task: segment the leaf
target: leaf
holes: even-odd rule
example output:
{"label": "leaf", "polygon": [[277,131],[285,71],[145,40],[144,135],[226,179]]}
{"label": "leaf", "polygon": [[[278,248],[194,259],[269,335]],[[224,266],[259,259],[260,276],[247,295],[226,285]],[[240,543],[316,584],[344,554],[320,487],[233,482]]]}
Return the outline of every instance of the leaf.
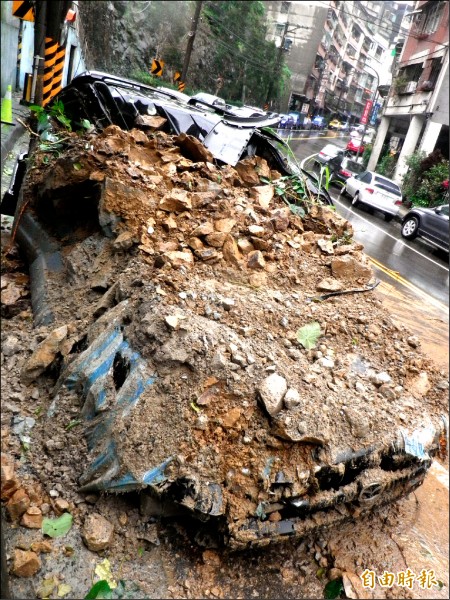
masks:
{"label": "leaf", "polygon": [[93,600],[108,599],[112,598],[111,589],[107,581],[103,580],[100,580],[92,586],[88,593],[83,600]]}
{"label": "leaf", "polygon": [[44,112],[44,108],[38,105],[31,105],[28,107],[30,111],[38,113],[40,113]]}
{"label": "leaf", "polygon": [[40,584],[37,590],[36,589],[36,594],[38,598],[48,598],[52,594],[54,589],[58,583],[58,581],[54,575],[53,577],[45,578]]}
{"label": "leaf", "polygon": [[111,572],[111,568],[110,561],[106,558],[95,567],[95,574],[102,580],[107,582],[111,590],[117,587],[117,583],[114,579]]}
{"label": "leaf", "polygon": [[344,589],[343,583],[341,578],[339,578],[328,582],[324,589],[324,598],[330,600],[334,600],[339,598]]}
{"label": "leaf", "polygon": [[90,121],[86,119],[83,119],[81,124],[84,129],[89,129],[92,125]]}
{"label": "leaf", "polygon": [[82,164],[77,162],[78,163],[74,163],[73,166],[74,169],[77,170],[77,171],[82,169]]}
{"label": "leaf", "polygon": [[314,348],[318,339],[322,332],[321,331],[320,324],[317,322],[312,322],[300,328],[297,332],[297,338],[300,343],[304,348],[308,350]]}
{"label": "leaf", "polygon": [[55,118],[62,124],[70,131],[71,131],[71,123],[70,119],[62,115],[59,115]]}
{"label": "leaf", "polygon": [[65,428],[66,431],[69,431],[82,423],[80,420],[76,419],[69,422],[69,423]]}
{"label": "leaf", "polygon": [[70,593],[72,590],[71,586],[63,583],[64,584],[60,584],[58,587],[57,593],[58,597],[63,597]]}
{"label": "leaf", "polygon": [[42,524],[42,532],[50,537],[54,538],[63,536],[71,529],[73,518],[70,513],[65,513],[56,519],[44,518]]}
{"label": "leaf", "polygon": [[141,557],[142,557],[144,553],[144,549],[143,547],[139,547],[137,553],[138,551],[138,556]]}
{"label": "leaf", "polygon": [[201,411],[201,409],[193,402],[191,402],[190,405],[192,408],[196,413],[200,413]]}
{"label": "leaf", "polygon": [[321,578],[325,575],[326,571],[327,570],[323,567],[320,567],[316,572],[316,574],[317,578]]}

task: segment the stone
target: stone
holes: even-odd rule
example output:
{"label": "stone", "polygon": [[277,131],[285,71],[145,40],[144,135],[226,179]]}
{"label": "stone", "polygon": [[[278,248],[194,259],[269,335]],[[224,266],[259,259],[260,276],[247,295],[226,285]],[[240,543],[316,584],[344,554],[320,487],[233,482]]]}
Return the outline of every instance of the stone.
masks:
{"label": "stone", "polygon": [[332,241],[328,239],[317,239],[317,244],[322,252],[325,254],[330,255],[334,254],[334,250]]}
{"label": "stone", "polygon": [[165,257],[169,260],[173,267],[177,268],[182,266],[190,268],[194,265],[194,257],[191,251],[185,250],[184,252],[176,251],[166,252]]}
{"label": "stone", "polygon": [[301,398],[299,392],[294,388],[289,388],[286,392],[286,393],[283,400],[286,408],[289,409],[295,408],[297,406],[301,403]]}
{"label": "stone", "polygon": [[35,552],[31,551],[26,551],[18,549],[14,549],[14,554],[12,571],[15,576],[20,577],[31,577],[38,572],[41,567],[41,562],[38,556]]}
{"label": "stone", "polygon": [[372,383],[377,386],[380,386],[384,384],[389,384],[392,380],[390,376],[387,372],[382,372],[378,373],[371,373],[369,378],[371,383]]}
{"label": "stone", "polygon": [[177,224],[175,220],[172,215],[169,215],[169,216],[161,221],[161,224],[163,228],[167,231],[172,231],[177,229]]}
{"label": "stone", "polygon": [[255,169],[255,160],[252,158],[248,158],[238,162],[235,168],[243,182],[247,187],[251,187],[258,186],[260,182],[259,176]]}
{"label": "stone", "polygon": [[242,253],[243,255],[247,255],[251,252],[255,250],[255,249],[251,242],[246,238],[239,238],[237,242],[237,245],[239,249]]}
{"label": "stone", "polygon": [[256,250],[249,253],[247,257],[247,266],[252,269],[258,269],[263,270],[266,263],[261,251]]}
{"label": "stone", "polygon": [[240,261],[241,257],[238,247],[233,237],[229,234],[222,248],[222,252],[224,260],[238,266]]}
{"label": "stone", "polygon": [[333,369],[335,365],[334,361],[332,359],[325,357],[320,357],[317,361],[316,365],[317,364],[319,364],[321,367],[329,369]]}
{"label": "stone", "polygon": [[414,398],[419,399],[427,394],[431,387],[428,376],[426,372],[421,372],[409,382],[408,390],[412,394]]}
{"label": "stone", "polygon": [[144,127],[148,128],[152,130],[158,130],[162,129],[167,121],[165,118],[157,115],[138,115],[135,120],[135,124],[141,126],[139,127]]}
{"label": "stone", "polygon": [[[13,355],[20,351],[21,347],[18,339],[16,336],[10,335],[6,339],[2,344],[2,352],[4,356],[8,357]],[[3,301],[3,293],[2,295],[2,303]]]}
{"label": "stone", "polygon": [[218,248],[222,248],[223,245],[229,234],[220,232],[215,232],[206,236],[205,239],[206,243],[210,246]]}
{"label": "stone", "polygon": [[250,194],[263,209],[268,209],[272,200],[274,196],[274,189],[272,185],[265,185],[261,186],[256,186],[251,189]]}
{"label": "stone", "polygon": [[266,233],[266,231],[264,227],[256,225],[251,225],[247,228],[251,236],[258,237],[264,237]]}
{"label": "stone", "polygon": [[277,231],[285,231],[288,229],[290,221],[290,210],[286,206],[286,209],[277,209],[271,213],[271,222],[276,232]]}
{"label": "stone", "polygon": [[104,517],[98,513],[91,513],[86,518],[81,532],[82,538],[88,549],[94,552],[98,552],[104,550],[109,547],[113,539],[114,529],[113,525]]}
{"label": "stone", "polygon": [[174,139],[174,143],[184,151],[183,154],[187,154],[189,158],[195,162],[205,162],[214,163],[214,158],[211,152],[196,138],[185,133],[181,133]]}
{"label": "stone", "polygon": [[6,505],[6,509],[12,521],[16,521],[27,511],[30,506],[30,501],[29,497],[24,489],[21,488],[14,492],[14,493],[9,500]]}
{"label": "stone", "polygon": [[61,514],[68,511],[70,506],[69,502],[66,500],[61,498],[57,498],[54,502],[54,506],[55,510],[58,514]]}
{"label": "stone", "polygon": [[166,325],[170,331],[173,331],[178,329],[179,328],[180,318],[176,315],[171,315],[164,318]]}
{"label": "stone", "polygon": [[26,360],[22,369],[21,378],[24,383],[30,383],[43,373],[48,366],[52,363],[60,349],[62,343],[67,337],[69,328],[65,325],[52,331],[43,342],[40,343],[30,357]]}
{"label": "stone", "polygon": [[282,410],[283,406],[283,400],[287,390],[287,383],[285,379],[276,373],[273,373],[263,380],[258,387],[257,390],[269,415],[274,416]]}
{"label": "stone", "polygon": [[20,523],[21,525],[27,528],[34,529],[40,529],[42,525],[43,516],[41,510],[37,507],[29,507],[26,512],[22,516]]}
{"label": "stone", "polygon": [[407,342],[412,348],[416,348],[419,347],[420,343],[420,341],[418,337],[416,336],[411,336],[407,338]]}
{"label": "stone", "polygon": [[257,288],[268,285],[267,284],[267,277],[266,273],[262,272],[255,272],[257,273],[252,273],[249,277],[249,284],[253,287]]}
{"label": "stone", "polygon": [[331,269],[333,276],[340,279],[353,280],[357,280],[361,279],[368,282],[373,276],[372,268],[367,263],[367,259],[363,258],[362,255],[357,256],[351,255],[345,255],[341,256],[337,256],[331,259]]}
{"label": "stone", "polygon": [[214,221],[214,227],[217,232],[224,233],[230,233],[236,223],[237,222],[233,219],[229,218],[221,218],[223,219],[218,219]]}
{"label": "stone", "polygon": [[194,237],[204,236],[210,234],[214,232],[214,225],[210,222],[205,222],[197,227],[192,231],[190,235]]}
{"label": "stone", "polygon": [[113,245],[116,250],[127,250],[132,247],[134,242],[134,238],[133,234],[129,231],[124,231],[118,235],[118,237],[114,240]]}
{"label": "stone", "polygon": [[236,407],[230,410],[221,418],[222,424],[223,426],[227,428],[231,428],[235,426],[241,415],[241,409]]}
{"label": "stone", "polygon": [[33,542],[30,547],[32,551],[38,554],[41,553],[51,553],[52,549],[52,545],[50,541],[44,540],[41,541]]}
{"label": "stone", "polygon": [[183,212],[192,208],[191,200],[186,190],[178,189],[173,189],[160,200],[158,207],[162,210],[168,212]]}
{"label": "stone", "polygon": [[341,291],[343,289],[343,285],[338,281],[336,279],[330,278],[325,278],[319,282],[316,288],[318,291],[331,292]]}
{"label": "stone", "polygon": [[14,469],[11,465],[5,464],[1,466],[1,499],[6,500],[10,499],[12,495],[16,492],[19,486],[19,483],[16,477]]}

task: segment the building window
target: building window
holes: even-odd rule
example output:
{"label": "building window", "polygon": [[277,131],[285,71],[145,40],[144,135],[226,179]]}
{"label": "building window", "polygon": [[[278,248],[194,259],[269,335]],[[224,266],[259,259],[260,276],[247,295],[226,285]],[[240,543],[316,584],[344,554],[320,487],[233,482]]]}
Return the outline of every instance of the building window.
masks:
{"label": "building window", "polygon": [[381,46],[377,46],[376,50],[375,55],[378,60],[381,60],[381,58],[383,54],[383,48]]}
{"label": "building window", "polygon": [[431,8],[424,14],[420,23],[422,27],[419,26],[419,33],[430,34],[435,32],[438,26],[441,19],[444,2],[437,2],[427,5]]}
{"label": "building window", "polygon": [[285,25],[286,24],[277,23],[275,27],[275,35],[278,36],[282,36],[284,31]]}
{"label": "building window", "polygon": [[281,6],[280,12],[283,13],[288,13],[289,11],[290,6],[291,2],[282,1]]}

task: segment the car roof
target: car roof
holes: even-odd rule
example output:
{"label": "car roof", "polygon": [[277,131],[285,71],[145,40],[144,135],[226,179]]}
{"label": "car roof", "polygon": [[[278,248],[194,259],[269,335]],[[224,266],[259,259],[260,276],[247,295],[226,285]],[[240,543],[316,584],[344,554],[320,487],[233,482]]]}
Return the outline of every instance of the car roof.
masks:
{"label": "car roof", "polygon": [[344,149],[334,144],[330,144],[332,143],[328,144],[319,151],[325,153],[344,151]]}

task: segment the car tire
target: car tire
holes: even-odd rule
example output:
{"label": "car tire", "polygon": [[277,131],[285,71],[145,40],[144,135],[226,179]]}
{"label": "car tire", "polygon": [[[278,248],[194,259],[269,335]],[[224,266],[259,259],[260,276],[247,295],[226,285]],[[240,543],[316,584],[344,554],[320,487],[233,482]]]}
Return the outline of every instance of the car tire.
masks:
{"label": "car tire", "polygon": [[352,200],[352,206],[356,208],[357,207],[361,204],[360,200],[359,199],[359,195],[360,194],[356,193]]}
{"label": "car tire", "polygon": [[417,237],[418,233],[419,225],[419,219],[414,216],[409,216],[403,223],[401,229],[401,233],[404,238],[412,240]]}
{"label": "car tire", "polygon": [[394,215],[386,213],[385,212],[384,218],[386,222],[391,222],[394,217]]}

